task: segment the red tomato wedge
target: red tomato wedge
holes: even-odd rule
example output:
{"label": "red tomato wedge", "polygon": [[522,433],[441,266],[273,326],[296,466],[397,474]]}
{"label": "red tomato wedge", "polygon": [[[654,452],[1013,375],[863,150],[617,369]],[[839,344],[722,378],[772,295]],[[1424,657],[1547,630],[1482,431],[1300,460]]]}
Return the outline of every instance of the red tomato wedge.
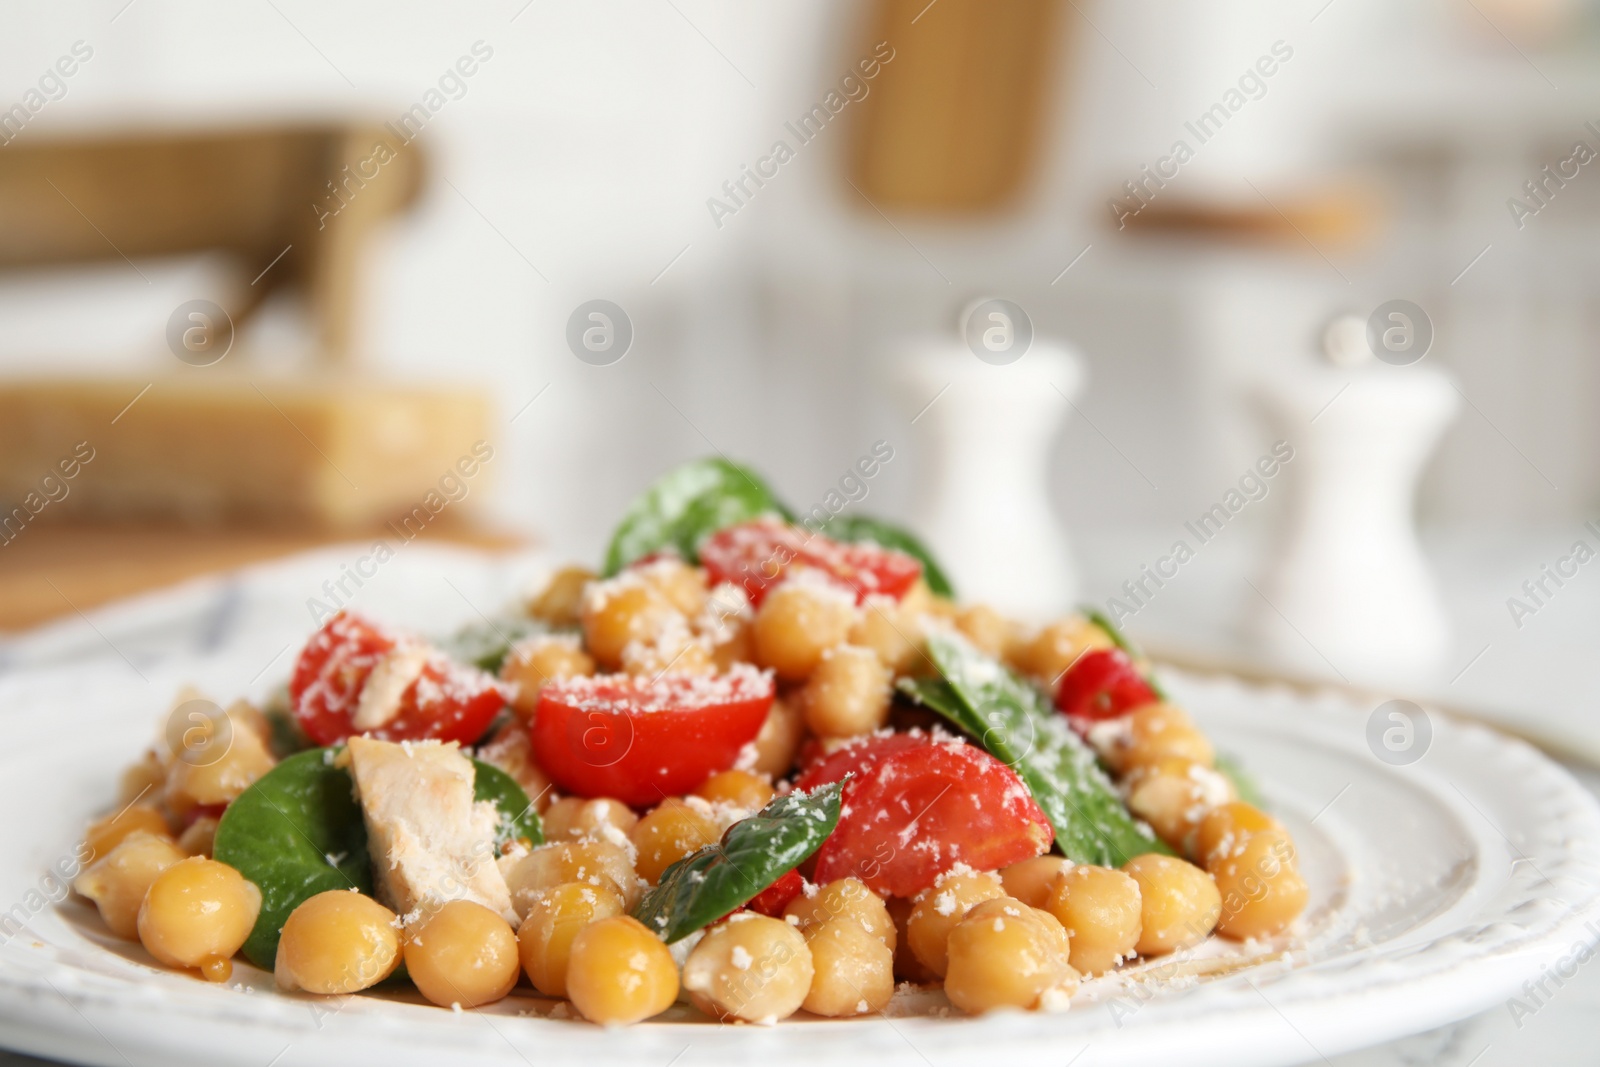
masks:
{"label": "red tomato wedge", "polygon": [[874,766],[887,755],[907,748],[918,747],[928,743],[928,738],[920,732],[885,732],[855,739],[824,755],[820,755],[808,763],[802,759],[803,771],[797,776],[794,786],[796,791],[810,792],[821,786],[842,780],[846,774],[854,774],[858,781],[867,777]]}
{"label": "red tomato wedge", "polygon": [[760,914],[770,917],[781,917],[786,907],[803,892],[804,882],[798,871],[792,870],[783,875],[770,886],[748,902],[745,907]]}
{"label": "red tomato wedge", "polygon": [[668,673],[654,679],[623,674],[555,680],[542,686],[530,731],[537,762],[564,793],[583,797],[612,797],[634,806],[652,806],[667,797],[686,794],[712,774],[729,769],[760,730],[775,696],[772,675],[742,664],[723,675]]}
{"label": "red tomato wedge", "polygon": [[768,591],[798,570],[808,569],[820,572],[855,594],[858,603],[874,593],[900,599],[922,574],[921,562],[908,554],[870,544],[838,542],[803,528],[768,519],[735,525],[716,532],[700,546],[698,554],[712,584],[725,581],[743,586],[755,606],[759,606]]}
{"label": "red tomato wedge", "polygon": [[1061,677],[1056,694],[1056,706],[1068,716],[1091,720],[1100,720],[1118,717],[1140,706],[1158,701],[1158,696],[1130,657],[1119,648],[1091,650],[1081,656]]}
{"label": "red tomato wedge", "polygon": [[[1054,840],[1052,828],[1018,776],[1010,768],[975,746],[953,740],[938,740],[915,732],[872,740],[856,752],[860,761],[855,768],[837,762],[828,773],[856,770],[860,776],[845,786],[839,826],[817,853],[815,879],[819,884],[854,876],[882,895],[909,897],[933,885],[939,876],[960,863],[981,870],[994,870],[1044,853]],[[812,769],[818,776],[835,755]]]}
{"label": "red tomato wedge", "polygon": [[[291,708],[308,738],[320,745],[333,745],[357,733],[385,740],[441,740],[472,744],[480,738],[506,702],[505,694],[489,675],[448,659],[444,654],[394,634],[359,616],[341,611],[310,639],[298,658],[290,685]],[[360,723],[363,691],[380,667],[384,672],[375,683],[389,690],[368,700],[366,713],[375,719],[370,726]]]}

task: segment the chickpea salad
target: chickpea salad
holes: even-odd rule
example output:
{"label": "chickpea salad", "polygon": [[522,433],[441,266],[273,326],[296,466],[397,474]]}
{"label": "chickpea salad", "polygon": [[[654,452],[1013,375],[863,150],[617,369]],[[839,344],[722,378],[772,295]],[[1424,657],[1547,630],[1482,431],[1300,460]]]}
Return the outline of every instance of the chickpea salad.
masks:
{"label": "chickpea salad", "polygon": [[961,1012],[1067,1009],[1081,980],[1227,940],[1254,943],[1290,933],[1309,897],[1288,832],[1183,710],[1167,699],[1147,660],[1094,611],[1028,627],[982,604],[960,602],[943,570],[913,534],[855,514],[801,524],[752,470],[711,458],[671,470],[630,505],[597,571],[570,566],[496,620],[432,641],[341,611],[308,638],[286,687],[261,707],[242,700],[147,753],[125,773],[117,811],[89,825],[75,891],[94,904],[112,936],[140,943],[158,963],[216,983],[230,980],[237,956],[273,974],[280,990],[314,997],[410,989],[437,1006],[469,1010],[517,990],[570,1001],[570,1014],[605,1026],[640,1023],[683,1001],[714,1020],[770,1024],[801,1012],[832,1019],[882,1013],[899,988],[938,989]]}

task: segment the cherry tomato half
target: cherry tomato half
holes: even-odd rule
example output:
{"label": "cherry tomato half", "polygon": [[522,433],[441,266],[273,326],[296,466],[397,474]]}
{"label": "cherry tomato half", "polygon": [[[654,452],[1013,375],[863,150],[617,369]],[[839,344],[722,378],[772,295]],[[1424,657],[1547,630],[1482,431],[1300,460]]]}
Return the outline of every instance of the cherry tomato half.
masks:
{"label": "cherry tomato half", "polygon": [[779,878],[770,886],[748,902],[745,906],[750,910],[769,917],[781,917],[786,907],[804,891],[804,881],[798,871],[791,870]]}
{"label": "cherry tomato half", "polygon": [[653,805],[666,797],[685,794],[713,774],[731,768],[743,748],[757,736],[775,697],[771,675],[741,664],[723,676],[669,673],[654,679],[624,674],[554,680],[542,686],[530,731],[537,762],[564,793],[584,797],[612,797],[637,807]]}
{"label": "cherry tomato half", "polygon": [[[882,895],[909,897],[933,885],[937,878],[960,862],[980,870],[994,870],[1046,852],[1053,841],[1053,831],[1023,783],[1010,768],[977,747],[959,741],[934,739],[918,732],[876,739],[876,754],[868,753],[859,777],[845,786],[839,826],[817,853],[815,880],[820,884],[855,876]],[[811,770],[820,773],[827,760]],[[911,739],[892,743],[892,737]]]}
{"label": "cherry tomato half", "polygon": [[699,556],[711,584],[726,581],[744,586],[753,606],[759,606],[767,592],[799,568],[818,570],[855,593],[858,603],[874,593],[900,599],[922,574],[921,562],[905,553],[866,543],[844,543],[777,520],[763,519],[736,525],[716,532],[699,547]]}
{"label": "cherry tomato half", "polygon": [[1068,716],[1092,720],[1115,718],[1159,698],[1130,657],[1119,648],[1092,650],[1082,655],[1061,677],[1056,694],[1056,706]]}
{"label": "cherry tomato half", "polygon": [[826,754],[818,754],[808,761],[804,748],[801,754],[802,771],[796,778],[794,788],[798,791],[810,792],[820,786],[840,781],[848,774],[854,774],[858,781],[867,777],[879,761],[889,754],[928,743],[928,738],[922,732],[884,732],[854,739]]}
{"label": "cherry tomato half", "polygon": [[[410,642],[357,615],[340,612],[310,639],[298,658],[290,686],[291,707],[305,734],[319,745],[333,745],[357,733],[389,741],[432,739],[470,744],[477,741],[506,702],[505,695],[489,675],[450,660],[441,653]],[[365,686],[381,663],[403,646],[416,657],[417,667],[396,696],[393,714],[371,729],[361,730],[354,722]]]}

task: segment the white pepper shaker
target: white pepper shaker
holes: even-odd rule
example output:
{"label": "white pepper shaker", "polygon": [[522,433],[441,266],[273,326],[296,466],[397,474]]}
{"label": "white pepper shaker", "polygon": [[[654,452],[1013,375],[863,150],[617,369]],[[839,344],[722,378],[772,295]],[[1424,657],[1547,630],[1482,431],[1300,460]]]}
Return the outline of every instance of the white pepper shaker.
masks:
{"label": "white pepper shaker", "polygon": [[1085,378],[1082,359],[1057,344],[1031,339],[1023,356],[1003,365],[983,361],[962,338],[931,337],[905,345],[895,364],[895,386],[918,443],[918,476],[913,505],[913,528],[924,537],[950,574],[963,600],[984,602],[1022,619],[1043,620],[1075,605],[1079,581],[1068,538],[1050,503],[1048,472],[1051,445]]}
{"label": "white pepper shaker", "polygon": [[1334,322],[1325,339],[1327,363],[1303,365],[1260,381],[1253,395],[1281,437],[1294,448],[1290,516],[1255,594],[1249,629],[1262,650],[1281,662],[1319,674],[1355,682],[1403,681],[1428,675],[1450,650],[1450,626],[1420,544],[1413,518],[1417,486],[1427,461],[1460,406],[1450,375],[1428,366],[1379,364],[1363,346],[1361,320]]}

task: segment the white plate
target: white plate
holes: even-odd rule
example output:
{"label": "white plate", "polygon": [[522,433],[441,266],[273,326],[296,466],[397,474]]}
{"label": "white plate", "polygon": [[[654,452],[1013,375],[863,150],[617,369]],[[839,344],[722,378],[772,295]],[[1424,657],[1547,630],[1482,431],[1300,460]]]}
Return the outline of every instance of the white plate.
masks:
{"label": "white plate", "polygon": [[[680,1007],[659,1022],[613,1032],[549,1015],[556,1002],[518,995],[487,1011],[456,1014],[414,1002],[359,997],[330,1002],[277,994],[268,976],[240,964],[232,987],[217,987],[155,968],[139,948],[107,938],[89,907],[30,896],[52,864],[69,856],[85,819],[111,800],[116,774],[150,736],[149,708],[186,678],[240,677],[238,665],[219,672],[216,654],[188,653],[143,662],[143,684],[119,658],[16,673],[0,684],[0,905],[27,919],[27,930],[0,945],[0,1046],[92,1064],[429,1064],[750,1064],[872,1063],[930,1067],[1032,1057],[1056,1065],[1180,1061],[1189,1066],[1301,1063],[1441,1025],[1503,1001],[1572,950],[1600,939],[1600,809],[1575,781],[1531,748],[1477,727],[1434,717],[1431,745],[1420,762],[1400,768],[1381,763],[1366,748],[1367,707],[1215,679],[1170,675],[1169,685],[1218,742],[1254,772],[1295,836],[1314,895],[1298,945],[1288,957],[1219,977],[1136,990],[1116,980],[1087,985],[1065,1015],[940,1016],[937,997],[900,997],[888,1017],[855,1021],[792,1020],[773,1028],[717,1026]],[[253,580],[284,581],[281,572],[253,572]]]}

